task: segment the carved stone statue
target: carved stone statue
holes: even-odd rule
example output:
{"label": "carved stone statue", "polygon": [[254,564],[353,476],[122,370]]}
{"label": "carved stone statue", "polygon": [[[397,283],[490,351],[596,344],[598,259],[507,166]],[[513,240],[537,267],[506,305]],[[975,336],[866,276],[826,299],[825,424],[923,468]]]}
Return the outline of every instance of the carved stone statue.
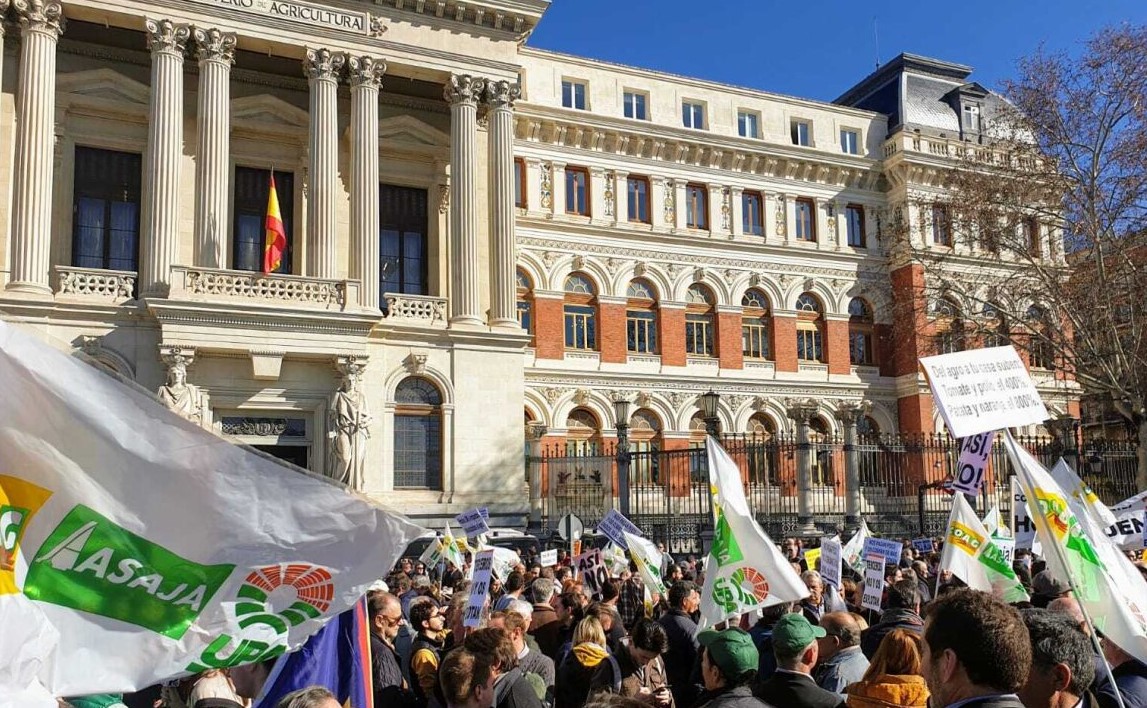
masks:
{"label": "carved stone statue", "polygon": [[197,386],[187,383],[186,358],[177,354],[166,358],[168,362],[168,374],[167,383],[158,389],[158,397],[167,408],[198,424],[202,419],[202,394]]}
{"label": "carved stone statue", "polygon": [[342,366],[343,376],[339,390],[332,395],[328,416],[328,437],[331,443],[328,459],[328,476],[350,485],[353,489],[360,490],[364,487],[365,446],[373,420],[368,410],[366,398],[360,387],[363,364],[350,362]]}

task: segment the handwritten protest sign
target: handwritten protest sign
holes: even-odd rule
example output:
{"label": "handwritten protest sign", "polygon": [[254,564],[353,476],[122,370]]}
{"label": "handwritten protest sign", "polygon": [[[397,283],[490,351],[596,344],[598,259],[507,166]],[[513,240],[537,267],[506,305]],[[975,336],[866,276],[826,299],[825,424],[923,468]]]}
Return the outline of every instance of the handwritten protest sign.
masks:
{"label": "handwritten protest sign", "polygon": [[862,555],[867,560],[868,556],[875,554],[881,555],[885,560],[885,562],[895,564],[899,562],[903,548],[903,544],[899,542],[886,539],[871,537],[865,538]]}
{"label": "handwritten protest sign", "polygon": [[628,550],[628,544],[624,536],[626,532],[639,536],[643,536],[642,531],[616,509],[610,509],[597,526],[597,531],[605,536],[622,549]]}
{"label": "handwritten protest sign", "polygon": [[841,584],[842,566],[842,545],[838,537],[824,538],[821,546],[820,573],[825,582],[839,588]]}
{"label": "handwritten protest sign", "polygon": [[952,488],[957,491],[974,496],[978,494],[983,483],[995,435],[994,431],[969,436],[962,439],[955,477],[952,481]]}
{"label": "handwritten protest sign", "polygon": [[493,548],[478,552],[474,557],[473,574],[473,579],[467,604],[464,610],[464,626],[473,628],[481,626],[482,613],[487,600],[492,572],[494,553]]}
{"label": "handwritten protest sign", "polygon": [[884,577],[885,557],[879,554],[873,554],[865,556],[865,567],[864,584],[861,604],[863,608],[871,609],[880,612],[884,586]]}
{"label": "handwritten protest sign", "polygon": [[557,565],[558,559],[558,553],[557,549],[552,549],[541,552],[539,559],[539,563],[543,568]]}
{"label": "handwritten protest sign", "polygon": [[461,525],[466,536],[471,538],[475,538],[479,535],[490,532],[486,520],[481,513],[481,510],[476,508],[462,513],[455,517],[456,522]]}
{"label": "handwritten protest sign", "polygon": [[1036,388],[1017,352],[1012,346],[971,350],[923,358],[919,361],[924,369],[937,406],[953,436],[961,438],[1009,427],[1042,423],[1050,417]]}
{"label": "handwritten protest sign", "polygon": [[579,576],[588,589],[594,594],[599,593],[609,578],[603,555],[600,550],[593,550],[576,557],[575,562]]}

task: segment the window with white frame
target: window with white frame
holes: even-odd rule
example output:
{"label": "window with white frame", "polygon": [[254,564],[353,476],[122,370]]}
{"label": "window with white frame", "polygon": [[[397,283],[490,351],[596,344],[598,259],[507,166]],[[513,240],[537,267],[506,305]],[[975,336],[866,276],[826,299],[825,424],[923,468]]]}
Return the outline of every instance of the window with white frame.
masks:
{"label": "window with white frame", "polygon": [[648,120],[647,106],[648,100],[647,93],[628,90],[623,92],[623,111],[626,118],[641,120]]}
{"label": "window with white frame", "polygon": [[811,123],[807,121],[793,119],[790,124],[790,131],[792,144],[802,146],[811,146]]}
{"label": "window with white frame", "polygon": [[683,126],[687,128],[702,129],[706,128],[705,115],[705,107],[703,103],[699,102],[686,100],[682,102],[682,112]]}
{"label": "window with white frame", "polygon": [[759,128],[760,122],[760,115],[756,112],[743,110],[738,112],[738,132],[741,137],[756,138],[760,138],[760,132]]}
{"label": "window with white frame", "polygon": [[584,82],[568,79],[562,80],[562,106],[568,108],[582,110],[586,110],[586,102],[587,86]]}
{"label": "window with white frame", "polygon": [[860,136],[859,132],[855,130],[842,128],[840,132],[840,139],[842,152],[855,155],[859,153],[859,140]]}

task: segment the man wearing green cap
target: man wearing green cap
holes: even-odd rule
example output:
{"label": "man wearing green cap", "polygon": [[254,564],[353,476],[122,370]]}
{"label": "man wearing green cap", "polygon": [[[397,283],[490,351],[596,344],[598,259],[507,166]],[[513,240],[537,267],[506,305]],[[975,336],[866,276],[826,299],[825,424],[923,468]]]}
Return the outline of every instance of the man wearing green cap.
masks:
{"label": "man wearing green cap", "polygon": [[787,614],[779,620],[773,630],[773,645],[778,667],[776,673],[768,680],[758,684],[753,691],[754,695],[768,703],[786,708],[843,708],[844,702],[841,696],[818,686],[810,674],[818,659],[818,639],[827,636],[823,628],[813,625],[801,614]]}
{"label": "man wearing green cap", "polygon": [[731,628],[722,631],[708,630],[699,633],[697,639],[702,648],[701,659],[701,671],[707,700],[700,708],[763,708],[767,705],[753,697],[750,685],[755,679],[759,660],[758,651],[750,635],[739,628]]}

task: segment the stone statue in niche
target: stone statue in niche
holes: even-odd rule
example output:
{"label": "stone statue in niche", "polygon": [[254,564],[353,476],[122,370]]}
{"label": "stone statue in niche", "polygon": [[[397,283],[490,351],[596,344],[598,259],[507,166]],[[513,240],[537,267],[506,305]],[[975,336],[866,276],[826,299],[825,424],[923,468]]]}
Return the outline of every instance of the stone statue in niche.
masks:
{"label": "stone statue in niche", "polygon": [[167,383],[159,388],[157,393],[160,400],[167,408],[198,424],[202,423],[203,397],[198,387],[187,382],[187,358],[177,353],[164,358],[168,364],[168,372]]}
{"label": "stone statue in niche", "polygon": [[351,362],[339,367],[344,373],[339,389],[332,395],[328,416],[330,447],[328,466],[328,476],[347,484],[356,490],[362,490],[364,485],[365,456],[366,442],[373,419],[368,410],[366,398],[361,389],[361,376],[363,365]]}

